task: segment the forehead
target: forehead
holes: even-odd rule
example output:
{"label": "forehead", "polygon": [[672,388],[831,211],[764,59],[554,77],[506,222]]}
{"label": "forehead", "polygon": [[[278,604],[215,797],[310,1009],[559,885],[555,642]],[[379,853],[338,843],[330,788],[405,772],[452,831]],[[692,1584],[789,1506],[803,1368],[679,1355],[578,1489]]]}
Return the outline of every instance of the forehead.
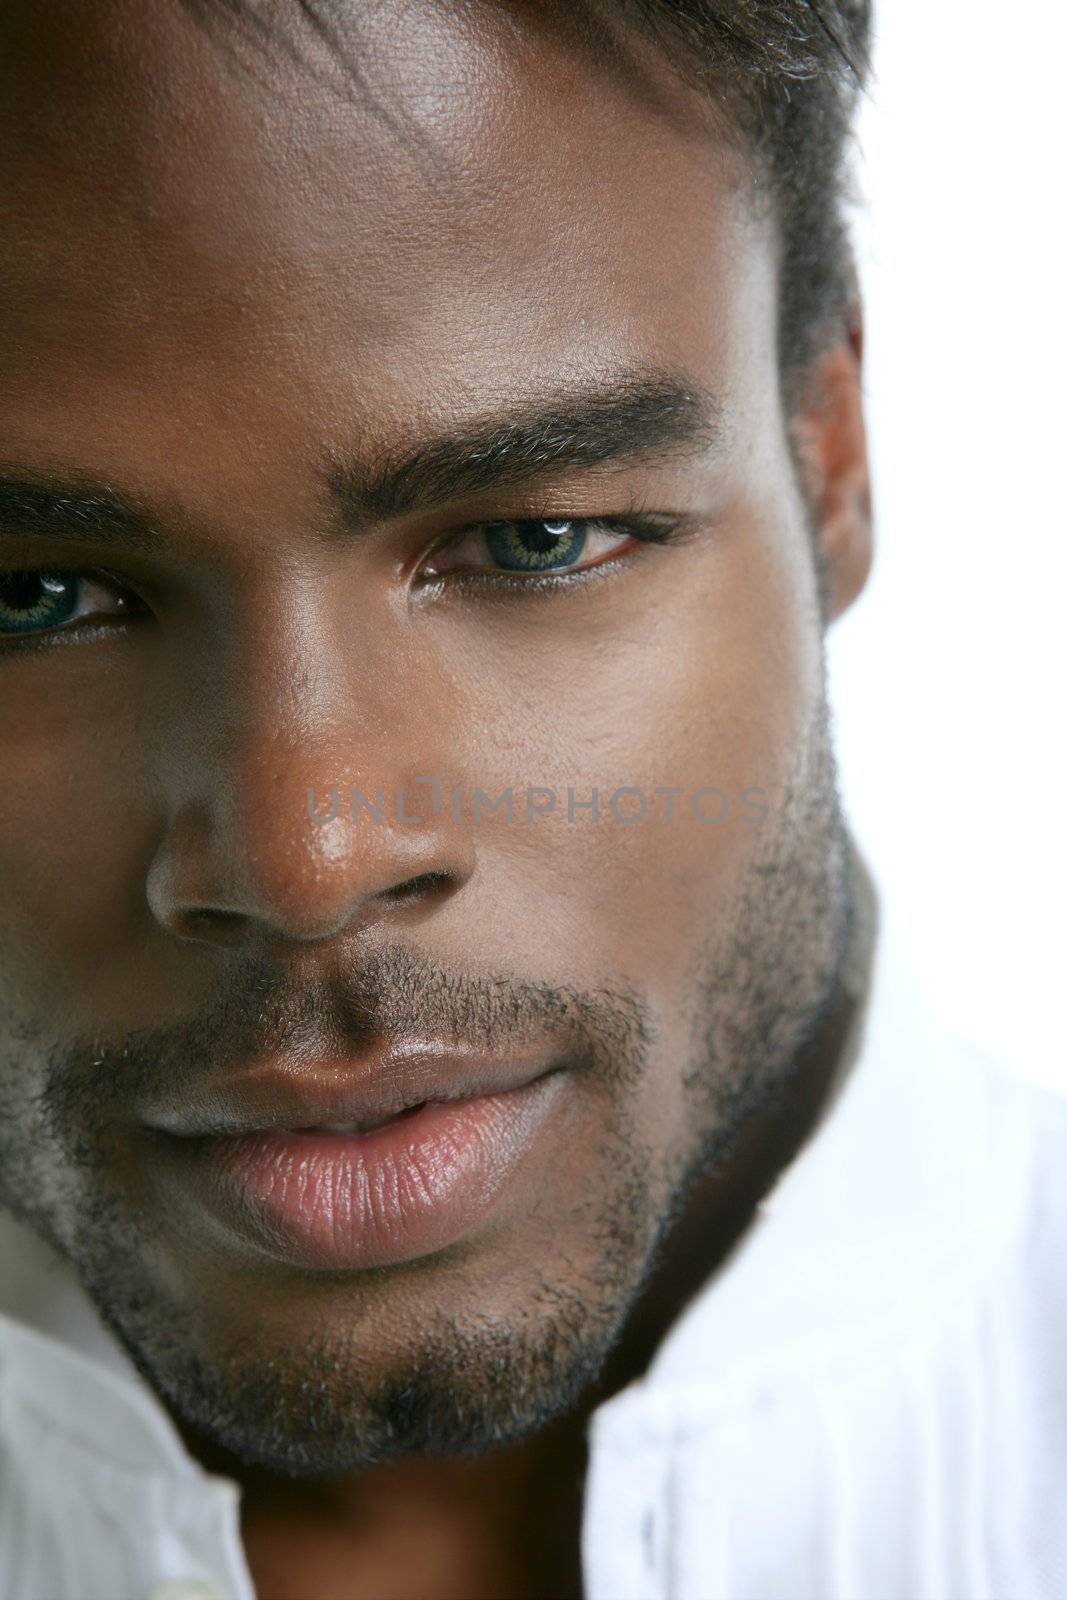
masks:
{"label": "forehead", "polygon": [[696,98],[636,39],[630,64],[606,63],[560,28],[530,21],[537,8],[418,5],[349,8],[360,19],[329,45],[283,0],[266,13],[272,33],[201,24],[182,4],[84,1],[54,8],[47,29],[20,5],[0,20],[0,203],[9,222],[0,236],[0,334],[6,354],[4,423],[31,452],[90,425],[99,457],[101,415],[109,417],[112,439],[150,428],[158,442],[233,424],[313,427],[382,432],[429,407],[463,413],[561,374],[588,375],[634,362],[676,367],[728,387],[751,352],[752,328],[773,329],[773,250],[769,225],[752,208],[748,177],[736,152],[710,134]]}

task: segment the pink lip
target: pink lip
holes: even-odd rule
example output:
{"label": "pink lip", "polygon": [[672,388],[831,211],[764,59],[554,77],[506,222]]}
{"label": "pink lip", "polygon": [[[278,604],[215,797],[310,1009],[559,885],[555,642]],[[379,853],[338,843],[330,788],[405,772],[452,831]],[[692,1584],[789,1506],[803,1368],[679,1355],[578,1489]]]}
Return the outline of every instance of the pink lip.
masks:
{"label": "pink lip", "polygon": [[341,1133],[312,1128],[271,1128],[213,1137],[164,1137],[156,1146],[158,1178],[177,1180],[183,1192],[224,1227],[278,1260],[312,1269],[356,1269],[400,1263],[428,1255],[464,1238],[492,1214],[565,1090],[566,1072],[554,1069],[506,1091],[422,1104],[362,1133]]}

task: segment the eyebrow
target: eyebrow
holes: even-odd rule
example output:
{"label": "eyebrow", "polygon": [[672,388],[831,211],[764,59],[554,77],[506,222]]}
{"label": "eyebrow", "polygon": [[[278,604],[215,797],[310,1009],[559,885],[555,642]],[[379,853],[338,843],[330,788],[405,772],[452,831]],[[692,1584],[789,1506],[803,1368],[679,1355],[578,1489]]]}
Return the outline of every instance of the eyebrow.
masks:
{"label": "eyebrow", "polygon": [[[346,533],[363,532],[375,523],[493,490],[506,490],[536,479],[604,465],[618,468],[653,458],[659,461],[695,459],[720,446],[724,437],[723,410],[710,392],[672,373],[646,370],[558,389],[548,396],[520,401],[410,446],[399,445],[369,460],[329,458],[322,474]],[[171,519],[152,512],[150,505],[106,482],[82,474],[26,473],[0,463],[0,537],[11,533],[114,546],[154,555],[169,547],[164,525]]]}
{"label": "eyebrow", "polygon": [[8,533],[45,535],[52,538],[110,544],[145,553],[159,552],[165,542],[157,524],[150,514],[112,486],[81,476],[72,479],[49,473],[26,475],[0,465],[0,537]]}
{"label": "eyebrow", "polygon": [[609,464],[621,467],[640,460],[694,459],[721,445],[724,432],[722,407],[711,393],[668,372],[629,372],[613,379],[556,390],[550,397],[515,403],[504,412],[458,426],[410,450],[393,451],[374,464],[333,465],[327,472],[328,484],[349,529],[486,492],[517,487],[533,479]]}

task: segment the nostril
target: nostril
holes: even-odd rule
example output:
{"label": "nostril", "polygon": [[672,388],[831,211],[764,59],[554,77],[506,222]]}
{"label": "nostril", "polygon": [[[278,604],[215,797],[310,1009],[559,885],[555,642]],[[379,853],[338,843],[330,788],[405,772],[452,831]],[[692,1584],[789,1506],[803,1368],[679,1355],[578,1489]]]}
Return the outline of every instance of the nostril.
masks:
{"label": "nostril", "polygon": [[183,919],[187,929],[191,934],[208,934],[219,931],[226,932],[238,929],[245,919],[242,913],[215,908],[205,907],[186,909]]}
{"label": "nostril", "polygon": [[451,885],[451,875],[442,871],[433,871],[417,875],[391,888],[387,893],[389,898],[395,902],[400,903],[441,892]]}

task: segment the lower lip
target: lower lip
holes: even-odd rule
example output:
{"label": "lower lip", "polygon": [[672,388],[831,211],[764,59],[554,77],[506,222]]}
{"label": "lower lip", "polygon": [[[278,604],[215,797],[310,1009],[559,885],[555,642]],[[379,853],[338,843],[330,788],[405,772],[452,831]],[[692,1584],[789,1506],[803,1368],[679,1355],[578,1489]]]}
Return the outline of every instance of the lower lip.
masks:
{"label": "lower lip", "polygon": [[295,1130],[263,1131],[244,1135],[193,1139],[166,1137],[166,1146],[198,1201],[227,1227],[279,1260],[314,1269],[357,1269],[401,1263],[431,1254],[463,1239],[490,1216],[559,1098],[565,1074],[556,1071],[507,1092],[444,1103],[434,1101],[365,1133]]}

